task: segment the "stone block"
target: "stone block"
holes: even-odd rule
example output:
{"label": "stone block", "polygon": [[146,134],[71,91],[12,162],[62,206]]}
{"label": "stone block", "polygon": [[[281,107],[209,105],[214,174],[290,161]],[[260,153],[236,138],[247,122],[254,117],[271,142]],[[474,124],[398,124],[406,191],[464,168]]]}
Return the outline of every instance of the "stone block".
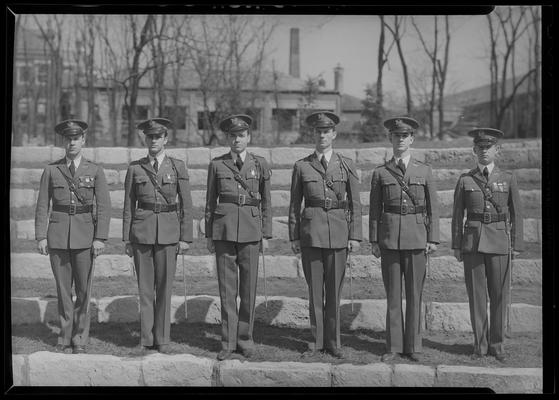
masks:
{"label": "stone block", "polygon": [[204,190],[191,190],[191,194],[192,202],[194,208],[205,208],[206,196],[206,191]]}
{"label": "stone block", "polygon": [[289,207],[290,199],[290,191],[288,190],[272,190],[271,193],[271,198],[272,206],[275,207]]}
{"label": "stone block", "polygon": [[543,389],[543,370],[540,368],[490,368],[463,366],[453,366],[439,365],[437,368],[435,386],[440,387],[489,387],[497,393],[541,393]]}
{"label": "stone block", "polygon": [[[108,186],[109,185],[117,185],[124,184],[124,179],[121,180],[120,174],[121,176],[121,171],[113,169],[104,169],[104,171]],[[125,170],[124,173],[125,175]]]}
{"label": "stone block", "polygon": [[356,158],[355,160],[358,165],[369,165],[378,166],[383,164],[388,159],[387,150],[386,148],[365,148],[361,149],[356,149]]}
{"label": "stone block", "polygon": [[186,148],[187,165],[190,169],[191,166],[203,166],[207,167],[211,159],[210,156],[210,148],[199,147],[197,148]]}
{"label": "stone block", "polygon": [[[354,300],[354,312],[351,311],[351,300],[342,299],[341,302],[340,310],[341,325],[343,328],[352,330],[363,329],[368,329],[374,331],[384,331],[386,328],[386,299],[376,299]],[[405,301],[403,301],[403,309],[405,309]]]}
{"label": "stone block", "polygon": [[[297,258],[292,256],[279,256],[265,255],[266,267],[266,277],[286,277],[295,278],[298,276],[297,265]],[[262,259],[263,258],[259,257],[259,276],[263,278],[263,268]]]}
{"label": "stone block", "polygon": [[259,147],[250,147],[246,150],[251,153],[264,158],[269,165],[271,162],[271,154],[274,150],[273,148]]}
{"label": "stone block", "polygon": [[471,332],[472,330],[470,320],[469,307],[468,303],[446,303],[432,302],[426,304],[425,318],[426,322],[426,329],[428,330],[452,332]]}
{"label": "stone block", "polygon": [[186,149],[182,148],[174,148],[172,149],[166,149],[165,152],[169,157],[172,157],[180,160],[184,162],[186,166],[187,160],[187,156]]}
{"label": "stone block", "polygon": [[227,360],[219,363],[219,386],[242,386],[281,387],[285,386],[296,387],[326,387],[331,386],[330,365],[320,363],[274,362],[241,362],[238,360]]}
{"label": "stone block", "polygon": [[396,364],[394,367],[394,371],[392,380],[393,386],[400,387],[430,387],[434,386],[436,369],[431,366],[403,364]]}
{"label": "stone block", "polygon": [[130,162],[139,160],[140,159],[147,156],[148,152],[145,148],[130,148],[129,151]]}
{"label": "stone block", "polygon": [[211,386],[212,382],[212,378],[213,368],[216,361],[202,357],[196,357],[189,354],[172,355],[152,354],[142,359],[141,363],[144,381],[146,386]]}
{"label": "stone block", "polygon": [[514,303],[511,307],[510,321],[511,331],[514,332],[542,332],[542,308],[543,307],[520,303]]}
{"label": "stone block", "polygon": [[[16,222],[16,234],[15,238],[20,239],[28,239],[35,240],[35,227],[34,220],[20,220]],[[11,239],[14,240],[14,238]]]}
{"label": "stone block", "polygon": [[122,219],[120,218],[111,218],[109,226],[109,238],[122,238],[122,228],[123,230],[122,223]]}
{"label": "stone block", "polygon": [[48,256],[44,256],[37,253],[11,253],[11,263],[10,270],[12,278],[27,278],[25,277],[40,278],[53,279],[52,270],[50,266],[50,261]]}
{"label": "stone block", "polygon": [[42,322],[42,314],[39,299],[37,298],[23,298],[11,297],[11,325],[28,324],[34,324]]}
{"label": "stone block", "polygon": [[313,152],[313,150],[309,148],[302,148],[280,147],[276,147],[271,152],[271,163],[274,168],[281,166],[291,168],[294,166],[295,162],[307,156]]}
{"label": "stone block", "polygon": [[288,219],[286,215],[281,217],[272,217],[272,231],[273,239],[284,239],[289,240],[289,234]]}
{"label": "stone block", "polygon": [[116,296],[114,297],[107,297],[98,299],[98,322],[135,322],[139,320],[139,301],[137,296]]}
{"label": "stone block", "polygon": [[214,158],[219,157],[231,151],[229,147],[213,147],[209,149],[209,153],[210,157],[207,163],[208,164],[210,163],[208,162],[214,159]]}
{"label": "stone block", "polygon": [[292,173],[292,169],[272,169],[271,183],[272,187],[276,187],[280,186],[285,187],[290,187],[291,183]]}
{"label": "stone block", "polygon": [[40,180],[43,170],[41,169],[19,168],[12,168],[10,171],[10,185],[19,184],[30,184],[34,185],[38,190],[39,186]]}
{"label": "stone block", "polygon": [[10,208],[31,207],[36,206],[36,198],[38,191],[31,189],[25,189],[11,188],[9,192],[9,200]]}
{"label": "stone block", "polygon": [[133,260],[126,255],[108,254],[104,254],[96,257],[94,276],[97,277],[103,277],[108,278],[118,276],[123,276],[127,275],[133,277]]}
{"label": "stone block", "polygon": [[201,295],[203,296],[187,296],[186,315],[185,314],[184,296],[172,296],[171,301],[171,323],[176,323],[186,321],[189,323],[200,323],[221,324],[221,314],[220,301],[219,297]]}
{"label": "stone block", "polygon": [[192,186],[206,186],[207,184],[207,170],[205,169],[190,169],[188,170],[189,180],[189,184]]}
{"label": "stone block", "polygon": [[142,378],[142,361],[138,359],[123,359],[109,355],[88,354],[84,355],[63,354],[41,351],[28,355],[30,386],[136,386],[143,385]]}
{"label": "stone block", "polygon": [[345,364],[332,365],[332,387],[387,387],[392,386],[392,370],[390,366],[382,363],[376,364],[359,365]]}
{"label": "stone block", "polygon": [[[193,256],[184,255],[184,260],[187,279],[191,276],[195,276],[216,277],[216,272],[215,255]],[[180,255],[177,259],[177,268],[176,275],[182,277],[182,258]]]}
{"label": "stone block", "polygon": [[[367,278],[371,277],[375,280],[382,279],[380,267],[380,260],[371,255],[351,255],[352,278]],[[346,270],[346,278],[350,277],[349,276],[349,271]]]}
{"label": "stone block", "polygon": [[278,296],[268,296],[268,307],[266,310],[264,296],[256,296],[256,303],[255,320],[266,324],[296,328],[306,328],[310,326],[309,321],[308,300],[304,299]]}
{"label": "stone block", "polygon": [[541,219],[525,218],[524,221],[524,240],[527,242],[537,243],[541,243],[542,239],[542,232]]}
{"label": "stone block", "polygon": [[124,207],[124,194],[125,194],[124,190],[114,190],[109,192],[111,200],[111,207],[114,209],[123,209]]}
{"label": "stone block", "polygon": [[29,386],[28,368],[26,360],[27,355],[16,354],[12,354],[12,381],[14,386]]}
{"label": "stone block", "polygon": [[[95,154],[96,155],[95,162],[102,164],[128,164],[130,161],[130,152],[129,148],[123,147],[111,148],[113,147],[97,147]],[[144,149],[144,156],[146,152]]]}
{"label": "stone block", "polygon": [[27,163],[42,163],[47,164],[51,162],[52,152],[52,146],[13,146],[11,149],[11,158],[12,164]]}

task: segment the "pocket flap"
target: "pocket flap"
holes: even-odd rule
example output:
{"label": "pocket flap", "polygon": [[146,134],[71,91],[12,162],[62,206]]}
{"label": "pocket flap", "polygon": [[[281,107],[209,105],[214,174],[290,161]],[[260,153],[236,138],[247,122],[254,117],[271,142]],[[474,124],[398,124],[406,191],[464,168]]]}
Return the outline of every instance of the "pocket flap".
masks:
{"label": "pocket flap", "polygon": [[252,207],[251,212],[253,217],[257,217],[260,216],[260,212],[258,208],[256,207]]}
{"label": "pocket flap", "polygon": [[83,187],[90,188],[94,187],[95,178],[90,176],[80,176],[79,178],[78,187]]}
{"label": "pocket flap", "polygon": [[425,185],[425,178],[423,177],[415,177],[411,176],[409,180],[410,185]]}
{"label": "pocket flap", "polygon": [[216,175],[218,179],[233,179],[233,175],[226,172],[217,172],[217,175]]}
{"label": "pocket flap", "polygon": [[144,175],[139,175],[134,177],[134,182],[137,183],[146,183],[148,181],[148,177]]}
{"label": "pocket flap", "polygon": [[164,184],[175,183],[176,181],[175,175],[173,174],[165,174],[162,179],[162,181]]}
{"label": "pocket flap", "polygon": [[309,175],[303,175],[302,178],[303,182],[316,182],[318,181],[318,177],[315,175],[307,174]]}

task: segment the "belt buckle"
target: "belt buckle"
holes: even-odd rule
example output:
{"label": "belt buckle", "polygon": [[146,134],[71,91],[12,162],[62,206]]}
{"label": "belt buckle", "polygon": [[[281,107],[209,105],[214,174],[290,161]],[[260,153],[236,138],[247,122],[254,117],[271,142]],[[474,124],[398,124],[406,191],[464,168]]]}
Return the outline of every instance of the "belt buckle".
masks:
{"label": "belt buckle", "polygon": [[326,197],[324,201],[324,208],[327,210],[331,209],[332,205],[332,199],[328,197]]}
{"label": "belt buckle", "polygon": [[405,215],[408,214],[408,206],[406,204],[402,204],[404,205],[401,205],[400,210],[401,215]]}
{"label": "belt buckle", "polygon": [[491,223],[491,214],[487,212],[484,212],[483,215],[483,223],[487,224]]}
{"label": "belt buckle", "polygon": [[155,202],[157,203],[154,203],[154,208],[153,212],[157,214],[161,212],[161,207],[162,205],[163,204]]}
{"label": "belt buckle", "polygon": [[69,208],[68,214],[71,215],[75,215],[77,211],[77,207],[76,204],[71,204],[70,203]]}
{"label": "belt buckle", "polygon": [[245,205],[246,201],[246,195],[242,194],[239,194],[238,201],[239,205],[241,206]]}

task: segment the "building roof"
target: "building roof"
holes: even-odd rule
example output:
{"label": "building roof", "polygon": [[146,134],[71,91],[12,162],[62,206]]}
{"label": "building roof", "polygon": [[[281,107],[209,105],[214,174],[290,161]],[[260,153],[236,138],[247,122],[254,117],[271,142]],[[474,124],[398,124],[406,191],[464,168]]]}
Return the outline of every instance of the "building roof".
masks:
{"label": "building roof", "polygon": [[347,94],[342,94],[341,103],[341,111],[344,112],[360,112],[362,111],[364,107],[362,101],[362,99],[360,99],[354,96]]}

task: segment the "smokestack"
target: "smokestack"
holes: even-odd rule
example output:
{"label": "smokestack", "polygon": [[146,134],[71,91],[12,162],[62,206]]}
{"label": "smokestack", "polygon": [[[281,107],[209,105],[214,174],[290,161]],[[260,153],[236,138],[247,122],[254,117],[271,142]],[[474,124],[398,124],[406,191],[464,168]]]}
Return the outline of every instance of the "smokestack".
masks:
{"label": "smokestack", "polygon": [[289,75],[296,78],[300,78],[300,73],[299,38],[299,28],[290,28],[290,42],[289,65]]}
{"label": "smokestack", "polygon": [[343,94],[343,69],[340,65],[339,62],[336,67],[334,69],[334,89],[341,94]]}

